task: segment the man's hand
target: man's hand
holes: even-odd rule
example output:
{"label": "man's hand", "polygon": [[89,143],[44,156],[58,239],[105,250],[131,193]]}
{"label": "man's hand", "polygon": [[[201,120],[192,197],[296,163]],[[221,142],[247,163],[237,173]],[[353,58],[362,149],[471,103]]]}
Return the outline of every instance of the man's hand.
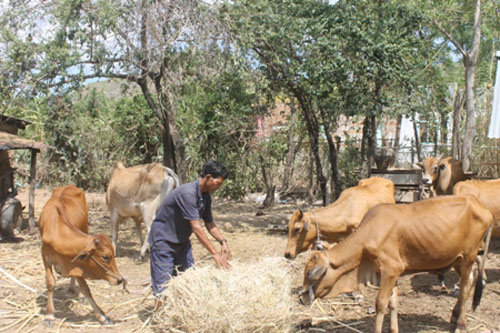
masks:
{"label": "man's hand", "polygon": [[231,265],[228,260],[221,256],[220,254],[216,253],[213,257],[216,263],[218,268],[223,268],[227,270],[231,268]]}
{"label": "man's hand", "polygon": [[231,259],[231,253],[229,248],[227,244],[227,241],[223,241],[222,244],[221,250],[221,254],[224,259],[229,260]]}

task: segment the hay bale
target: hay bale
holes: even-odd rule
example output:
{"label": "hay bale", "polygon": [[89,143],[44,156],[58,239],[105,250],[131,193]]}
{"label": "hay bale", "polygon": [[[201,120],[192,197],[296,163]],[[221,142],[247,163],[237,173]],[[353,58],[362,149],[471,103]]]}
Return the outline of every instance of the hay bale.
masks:
{"label": "hay bale", "polygon": [[291,330],[293,324],[292,319],[292,308],[294,301],[291,295],[292,272],[289,265],[283,258],[265,258],[253,263],[232,262],[232,269],[228,271],[216,269],[213,265],[191,268],[168,282],[164,305],[158,314],[156,322],[163,329],[181,330],[187,332],[286,332]]}

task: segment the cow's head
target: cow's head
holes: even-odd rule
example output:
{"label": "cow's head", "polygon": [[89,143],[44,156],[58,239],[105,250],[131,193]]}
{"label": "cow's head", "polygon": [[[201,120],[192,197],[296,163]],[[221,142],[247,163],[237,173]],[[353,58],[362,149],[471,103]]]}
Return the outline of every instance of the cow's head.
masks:
{"label": "cow's head", "polygon": [[320,298],[327,295],[333,286],[333,284],[326,283],[332,279],[333,270],[330,266],[327,250],[316,250],[312,252],[310,257],[306,264],[304,274],[303,286],[299,298],[301,303],[307,305],[313,302],[315,298]]}
{"label": "cow's head", "polygon": [[[331,261],[329,257],[331,254],[327,247],[325,249],[312,251],[311,255],[305,267],[303,285],[302,290],[299,295],[300,302],[306,305],[310,304],[317,298],[321,298],[326,296],[330,297],[334,297],[342,293],[349,292],[356,290],[358,285],[357,277],[358,273],[358,267],[352,267],[346,270],[342,267],[336,267]],[[332,249],[335,245],[329,246]]]}
{"label": "cow's head", "polygon": [[435,184],[439,177],[441,169],[444,165],[440,163],[440,157],[427,157],[423,163],[418,161],[417,166],[422,169],[422,182],[427,185]]}
{"label": "cow's head", "polygon": [[310,217],[305,217],[301,209],[297,209],[292,216],[289,221],[288,225],[288,229],[289,235],[286,249],[285,254],[285,258],[290,259],[295,259],[298,254],[308,249],[314,241],[316,237],[316,227],[314,221],[309,218]]}
{"label": "cow's head", "polygon": [[107,236],[103,234],[98,234],[93,236],[89,235],[83,249],[73,258],[72,262],[76,263],[82,267],[83,274],[85,278],[106,280],[111,284],[117,285],[125,281],[121,275],[117,267],[115,258],[113,245]]}

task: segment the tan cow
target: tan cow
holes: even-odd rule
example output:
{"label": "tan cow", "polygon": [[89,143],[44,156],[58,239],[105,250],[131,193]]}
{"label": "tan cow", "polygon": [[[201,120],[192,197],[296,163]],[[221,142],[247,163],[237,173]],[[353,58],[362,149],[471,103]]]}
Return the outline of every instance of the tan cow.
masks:
{"label": "tan cow", "polygon": [[[398,299],[396,282],[400,275],[422,272],[438,272],[445,271],[453,267],[461,273],[460,290],[457,302],[452,312],[451,325],[452,330],[466,331],[466,318],[464,309],[471,287],[469,277],[482,241],[491,225],[493,216],[474,196],[443,196],[408,204],[383,204],[374,208],[367,213],[357,230],[349,237],[325,251],[313,251],[305,269],[303,289],[300,296],[302,302],[308,303],[315,298],[334,297],[342,293],[360,289],[367,283],[379,282],[380,286],[376,301],[376,312],[375,331],[381,333],[384,313],[389,304],[391,315],[391,332],[398,332],[397,313]],[[483,264],[479,270],[473,302],[474,310],[479,304],[483,287],[482,280]]]}
{"label": "tan cow", "polygon": [[[74,185],[56,188],[44,207],[40,216],[39,224],[42,241],[42,247],[41,252],[46,275],[46,282],[48,293],[47,309],[45,320],[46,326],[52,326],[54,321],[53,293],[55,288],[55,280],[53,269],[64,277],[76,278],[79,284],[81,293],[88,299],[96,314],[96,318],[103,324],[108,324],[112,322],[94,300],[85,279],[103,279],[116,286],[123,282],[125,287],[126,282],[121,275],[116,265],[113,246],[107,236],[103,234],[92,235],[88,234],[88,215],[86,199],[83,191]],[[70,288],[74,290],[73,279]]]}
{"label": "tan cow", "polygon": [[325,207],[319,208],[310,212],[303,213],[301,210],[297,210],[290,219],[288,224],[289,236],[285,254],[285,258],[294,259],[300,253],[309,249],[318,237],[318,233],[316,225],[318,225],[321,238],[329,242],[336,242],[344,238],[352,232],[359,224],[367,211],[371,208],[382,203],[394,203],[394,185],[392,181],[377,177],[363,179],[359,181],[358,185],[344,190],[335,202]]}
{"label": "tan cow", "polygon": [[437,157],[427,157],[422,164],[420,161],[417,165],[422,169],[422,181],[425,185],[430,185],[431,198],[438,195],[452,194],[453,188],[456,183],[467,179],[467,176],[464,174],[461,162],[450,157],[445,158]]}
{"label": "tan cow", "polygon": [[453,193],[459,195],[464,195],[468,194],[473,195],[492,213],[494,219],[493,224],[492,237],[500,237],[500,179],[495,180],[469,180],[460,182],[456,184],[453,190]]}
{"label": "tan cow", "polygon": [[[153,219],[161,203],[167,194],[179,185],[179,178],[172,170],[158,163],[153,163],[126,168],[124,167],[123,162],[115,162],[113,172],[106,193],[106,201],[110,214],[112,233],[112,241],[116,250],[117,246],[118,232],[119,226],[123,220],[130,217],[134,219],[136,226],[136,231],[139,237],[141,246],[140,255],[139,259],[142,261],[148,249],[147,237],[149,233]],[[143,220],[147,231],[145,240],[142,234],[141,225]]]}

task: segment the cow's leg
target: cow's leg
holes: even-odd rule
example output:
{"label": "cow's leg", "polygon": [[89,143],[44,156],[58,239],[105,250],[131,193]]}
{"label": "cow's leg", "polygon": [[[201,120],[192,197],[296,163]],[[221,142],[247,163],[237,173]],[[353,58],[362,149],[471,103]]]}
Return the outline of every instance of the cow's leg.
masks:
{"label": "cow's leg", "polygon": [[[397,279],[397,276],[389,276],[382,273],[380,288],[376,300],[376,309],[375,332],[378,333],[382,333],[383,320],[384,318],[386,308],[387,309],[395,283]],[[392,313],[391,315],[391,321],[392,319]],[[397,319],[397,313],[396,315],[396,321]]]}
{"label": "cow's leg", "polygon": [[69,291],[76,296],[80,295],[79,294],[79,290],[76,287],[76,282],[74,277],[71,277],[70,280]]}
{"label": "cow's leg", "polygon": [[84,278],[79,277],[77,280],[80,286],[80,290],[85,297],[86,297],[93,309],[95,313],[97,320],[102,324],[111,324],[113,323],[109,317],[107,317],[103,311],[97,304],[93,298],[87,283],[86,282]]}
{"label": "cow's leg", "polygon": [[156,209],[158,205],[156,200],[149,202],[144,202],[141,206],[142,221],[143,221],[146,228],[146,239],[143,243],[141,237],[141,249],[140,253],[141,261],[145,255],[148,249],[149,245],[147,241],[151,227],[153,221],[156,213]]}
{"label": "cow's leg", "polygon": [[118,210],[117,211],[116,209],[111,212],[110,216],[111,224],[111,230],[112,242],[114,250],[116,257],[117,251],[117,245],[118,235],[119,225],[123,222],[123,218],[119,215]]}
{"label": "cow's leg", "polygon": [[399,301],[398,296],[398,288],[397,284],[393,287],[392,292],[389,303],[390,311],[390,328],[391,332],[396,333],[399,331],[398,324],[398,305]]}
{"label": "cow's leg", "polygon": [[139,238],[140,244],[140,254],[138,260],[140,262],[142,262],[143,258],[142,249],[144,245],[144,239],[142,231],[142,219],[139,217],[133,217],[133,219],[135,223],[136,232]]}
{"label": "cow's leg", "polygon": [[465,305],[466,301],[467,301],[472,284],[471,283],[470,275],[472,268],[473,261],[466,261],[464,260],[460,268],[459,294],[457,300],[457,302],[453,309],[452,314],[451,321],[451,332],[467,332],[466,326]]}
{"label": "cow's leg", "polygon": [[47,327],[52,327],[55,319],[54,314],[53,294],[55,287],[56,283],[55,278],[53,272],[52,266],[47,260],[46,256],[42,250],[42,255],[46,278],[47,294],[47,307],[46,314],[44,322]]}

